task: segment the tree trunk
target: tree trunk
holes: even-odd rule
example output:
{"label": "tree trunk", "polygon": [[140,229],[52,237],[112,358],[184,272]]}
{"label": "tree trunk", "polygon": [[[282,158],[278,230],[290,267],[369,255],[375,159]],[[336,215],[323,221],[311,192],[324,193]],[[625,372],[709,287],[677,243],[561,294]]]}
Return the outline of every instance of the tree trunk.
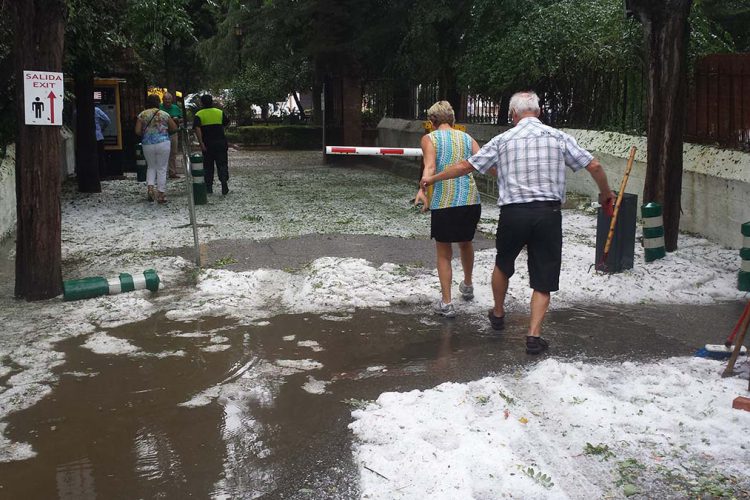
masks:
{"label": "tree trunk", "polygon": [[174,56],[174,45],[170,39],[165,44],[163,48],[164,74],[166,85],[168,92],[172,93],[176,100],[175,70],[172,60]]}
{"label": "tree trunk", "polygon": [[76,114],[76,133],[75,137],[76,149],[76,171],[79,191],[85,193],[97,193],[101,192],[95,131],[93,91],[93,73],[87,70],[75,72]]}
{"label": "tree trunk", "polygon": [[314,72],[312,92],[313,112],[312,120],[313,124],[324,126],[322,122],[322,104],[321,95],[323,90],[324,74],[323,68],[319,61],[316,58],[314,65]]}
{"label": "tree trunk", "polygon": [[20,299],[39,300],[54,297],[62,293],[61,254],[61,211],[60,207],[61,177],[61,143],[60,126],[25,126],[23,70],[32,70],[61,72],[63,59],[65,1],[61,0],[15,0],[8,3],[15,22],[15,50],[18,136],[16,146],[16,179],[17,213],[15,293]]}
{"label": "tree trunk", "polygon": [[466,119],[464,101],[458,88],[456,75],[452,72],[446,73],[445,87],[444,99],[448,101],[454,109],[455,119],[456,122],[461,122]]}
{"label": "tree trunk", "polygon": [[296,90],[292,90],[291,93],[295,101],[297,107],[299,111],[299,118],[303,121],[304,121],[306,117],[304,109],[299,98],[298,94]]}
{"label": "tree trunk", "polygon": [[648,140],[647,168],[643,196],[643,203],[656,202],[662,205],[665,236],[665,249],[673,252],[677,247],[681,209],[681,194],[683,163],[683,134],[687,71],[688,17],[693,0],[663,0],[656,2],[648,0],[631,0],[630,5],[642,23],[648,52],[647,57],[648,78],[647,117]]}
{"label": "tree trunk", "polygon": [[342,84],[343,97],[342,101],[343,111],[343,144],[348,145],[357,146],[362,144],[362,88],[361,79],[358,75],[344,74]]}
{"label": "tree trunk", "polygon": [[499,110],[497,120],[497,125],[503,126],[509,123],[508,117],[509,113],[509,107],[511,95],[508,93],[503,93],[500,98]]}

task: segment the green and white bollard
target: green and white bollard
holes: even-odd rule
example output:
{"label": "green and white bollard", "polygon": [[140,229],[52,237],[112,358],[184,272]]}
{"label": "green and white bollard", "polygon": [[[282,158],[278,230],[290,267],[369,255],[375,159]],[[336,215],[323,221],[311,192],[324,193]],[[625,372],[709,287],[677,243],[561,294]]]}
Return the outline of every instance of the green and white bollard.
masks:
{"label": "green and white bollard", "polygon": [[118,278],[108,279],[101,277],[93,277],[76,280],[72,280],[64,281],[64,300],[69,301],[85,299],[106,295],[113,295],[130,291],[147,289],[155,293],[159,288],[160,280],[155,270],[150,269],[145,271],[140,275],[133,275],[126,273],[121,273]]}
{"label": "green and white bollard", "polygon": [[741,262],[741,268],[738,274],[738,290],[743,291],[750,291],[750,222],[747,222],[741,225],[741,230],[743,237],[743,245],[740,250]]}
{"label": "green and white bollard", "polygon": [[145,182],[147,179],[147,164],[143,153],[142,144],[136,144],[136,164],[137,182]]}
{"label": "green and white bollard", "polygon": [[643,240],[645,259],[647,263],[665,257],[666,253],[665,249],[662,210],[661,204],[652,202],[641,206],[643,225]]}
{"label": "green and white bollard", "polygon": [[202,205],[207,204],[207,191],[205,181],[203,166],[203,156],[200,154],[190,154],[191,173],[193,186],[193,197],[195,205]]}

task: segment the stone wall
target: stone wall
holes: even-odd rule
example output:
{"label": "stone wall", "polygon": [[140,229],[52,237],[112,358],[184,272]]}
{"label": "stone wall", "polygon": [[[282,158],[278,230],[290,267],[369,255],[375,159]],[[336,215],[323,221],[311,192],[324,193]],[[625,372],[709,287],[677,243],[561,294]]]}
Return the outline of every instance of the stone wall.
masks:
{"label": "stone wall", "polygon": [[0,162],[0,241],[2,240],[15,229],[16,219],[15,151],[14,145],[9,145],[6,149],[5,155]]}
{"label": "stone wall", "polygon": [[[683,212],[680,223],[681,230],[701,235],[730,248],[742,247],[741,224],[750,221],[750,153],[693,144],[684,144],[684,169],[682,195]],[[646,165],[646,138],[617,133],[575,129],[563,129],[574,137],[581,146],[589,150],[599,158],[604,166],[612,188],[618,190],[626,167],[630,146],[634,144],[638,150],[625,192],[638,195],[640,204],[644,185]],[[418,147],[423,131],[421,121],[400,120],[384,118],[379,124],[378,146]],[[595,197],[598,191],[594,182],[586,172],[567,173],[567,191],[574,193]],[[467,131],[481,145],[502,131],[500,127],[483,125],[467,125]],[[407,166],[416,170],[418,175],[419,161],[411,161]],[[481,184],[485,182],[479,175],[476,180]]]}

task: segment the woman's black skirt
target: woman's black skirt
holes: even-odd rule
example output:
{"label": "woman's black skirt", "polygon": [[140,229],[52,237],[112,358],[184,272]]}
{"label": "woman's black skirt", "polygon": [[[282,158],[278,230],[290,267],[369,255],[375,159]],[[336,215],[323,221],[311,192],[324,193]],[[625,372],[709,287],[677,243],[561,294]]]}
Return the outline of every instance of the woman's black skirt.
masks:
{"label": "woman's black skirt", "polygon": [[481,215],[481,204],[470,205],[431,210],[431,238],[433,238],[438,242],[447,242],[445,243],[472,241]]}

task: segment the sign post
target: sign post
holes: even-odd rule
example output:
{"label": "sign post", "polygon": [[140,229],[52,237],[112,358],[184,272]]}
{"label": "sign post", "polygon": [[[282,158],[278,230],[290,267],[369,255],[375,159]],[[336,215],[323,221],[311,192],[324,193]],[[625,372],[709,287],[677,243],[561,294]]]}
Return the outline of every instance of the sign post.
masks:
{"label": "sign post", "polygon": [[62,126],[62,115],[64,90],[63,73],[39,71],[23,71],[24,91],[25,125],[45,125]]}

